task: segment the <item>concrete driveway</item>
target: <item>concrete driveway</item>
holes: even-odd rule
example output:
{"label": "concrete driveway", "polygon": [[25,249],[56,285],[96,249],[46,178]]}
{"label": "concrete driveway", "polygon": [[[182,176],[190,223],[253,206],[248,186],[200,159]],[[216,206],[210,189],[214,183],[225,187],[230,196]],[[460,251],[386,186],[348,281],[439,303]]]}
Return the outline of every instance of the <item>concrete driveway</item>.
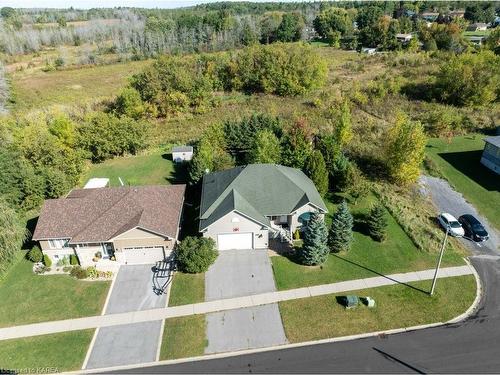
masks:
{"label": "concrete driveway", "polygon": [[[162,321],[155,321],[100,328],[97,333],[85,368],[89,369],[149,362],[156,360]],[[167,294],[158,296],[153,291],[152,270],[153,264],[148,265],[133,265],[121,266],[113,286],[105,314],[111,314],[166,307]]]}
{"label": "concrete driveway", "polygon": [[[215,313],[207,314],[207,333],[208,345],[205,349],[205,353],[213,353],[231,351],[279,345],[287,343],[277,303],[267,305],[226,311]],[[205,275],[205,301],[257,294],[265,292],[271,292],[276,290],[271,264],[266,250],[234,250],[221,252],[218,258]]]}
{"label": "concrete driveway", "polygon": [[267,250],[229,250],[220,252],[216,261],[205,274],[205,301],[244,296],[261,293],[276,291],[272,269]]}

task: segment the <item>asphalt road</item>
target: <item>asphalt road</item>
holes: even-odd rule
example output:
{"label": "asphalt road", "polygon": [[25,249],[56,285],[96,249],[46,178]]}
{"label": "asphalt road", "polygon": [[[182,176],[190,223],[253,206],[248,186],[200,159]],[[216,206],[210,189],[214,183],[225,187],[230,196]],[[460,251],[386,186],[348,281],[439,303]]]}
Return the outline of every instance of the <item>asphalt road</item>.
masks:
{"label": "asphalt road", "polygon": [[[498,250],[498,242],[492,241],[481,246],[464,239],[464,243],[472,252],[470,259],[480,276],[484,293],[478,309],[471,317],[460,323],[410,332],[335,343],[307,346],[218,359],[132,369],[129,373],[434,373],[498,373],[500,369],[499,345],[500,339],[500,258]],[[439,188],[429,190],[439,210],[449,196],[449,192],[439,184],[431,184]],[[457,207],[465,210],[464,201],[456,201]]]}
{"label": "asphalt road", "polygon": [[[440,327],[404,333],[337,343],[324,344],[245,355],[220,359],[191,362],[180,364],[138,368],[128,371],[132,373],[369,373],[425,373],[436,372],[445,373],[498,372],[500,368],[500,360],[498,344],[500,340],[500,259],[492,257],[482,258],[471,258],[481,277],[485,291],[484,297],[477,312],[464,322]],[[121,369],[120,373],[128,372]]]}

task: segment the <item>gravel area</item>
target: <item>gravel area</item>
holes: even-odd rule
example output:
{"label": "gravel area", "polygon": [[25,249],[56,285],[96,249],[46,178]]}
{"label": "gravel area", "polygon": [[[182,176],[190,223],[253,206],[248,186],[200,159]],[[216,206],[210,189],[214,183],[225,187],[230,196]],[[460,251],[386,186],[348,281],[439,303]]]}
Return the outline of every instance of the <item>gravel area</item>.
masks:
{"label": "gravel area", "polygon": [[439,212],[448,212],[457,218],[464,214],[471,214],[477,218],[481,222],[488,232],[490,236],[489,240],[482,243],[476,243],[464,238],[462,240],[465,245],[471,250],[474,255],[498,255],[500,252],[500,235],[489,223],[485,217],[479,214],[475,207],[465,200],[462,194],[456,191],[450,186],[448,182],[442,179],[430,176],[422,175],[419,181],[422,193],[430,197]]}

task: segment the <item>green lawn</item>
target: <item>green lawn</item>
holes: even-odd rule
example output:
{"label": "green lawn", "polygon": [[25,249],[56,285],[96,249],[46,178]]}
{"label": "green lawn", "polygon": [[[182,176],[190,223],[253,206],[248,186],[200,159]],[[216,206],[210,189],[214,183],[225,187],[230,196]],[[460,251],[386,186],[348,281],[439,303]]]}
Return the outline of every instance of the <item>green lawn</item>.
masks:
{"label": "green lawn", "polygon": [[491,32],[491,30],[485,30],[481,31],[465,31],[461,34],[466,37],[469,36],[488,36]]}
{"label": "green lawn", "polygon": [[[331,283],[353,279],[372,277],[381,274],[387,274],[420,270],[434,267],[437,260],[437,254],[423,252],[417,249],[411,240],[391,215],[387,212],[388,223],[387,238],[383,243],[376,242],[364,233],[365,229],[360,222],[376,198],[371,196],[351,207],[351,211],[357,223],[354,228],[354,236],[355,240],[350,251],[337,254],[330,254],[327,261],[321,266],[315,267],[302,266],[295,261],[293,256],[289,257],[277,256],[271,258],[277,287],[281,290],[321,284]],[[465,264],[461,256],[449,248],[445,254],[442,265],[460,265]],[[331,215],[335,210],[335,206],[331,201],[326,201],[329,213],[326,219],[327,225],[331,220]]]}
{"label": "green lawn", "polygon": [[84,184],[89,178],[98,177],[109,177],[111,186],[120,186],[118,178],[119,176],[125,184],[136,185],[144,185],[167,184],[177,182],[182,182],[185,178],[185,171],[181,170],[182,166],[174,165],[170,155],[159,153],[158,154],[123,157],[112,159],[99,164],[93,164],[83,180]]}
{"label": "green lawn", "polygon": [[169,306],[175,306],[203,302],[205,295],[205,277],[204,273],[200,274],[189,274],[180,272],[176,272],[173,279],[169,299]]}
{"label": "green lawn", "polygon": [[207,342],[206,338],[205,315],[193,315],[184,317],[166,319],[161,346],[160,360],[175,359],[203,355]]}
{"label": "green lawn", "polygon": [[67,275],[36,275],[32,273],[32,263],[24,259],[20,259],[12,267],[0,284],[0,327],[12,326],[47,321],[75,318],[100,314],[110,285],[110,281],[84,281],[75,279]]}
{"label": "green lawn", "polygon": [[456,190],[463,194],[465,198],[477,208],[480,213],[487,217],[490,223],[498,229],[500,229],[500,178],[496,174],[485,167],[480,162],[480,160],[484,146],[483,135],[470,135],[464,136],[454,137],[450,143],[443,139],[430,139],[427,146],[426,151],[427,156],[435,163],[440,174],[444,176]]}
{"label": "green lawn", "polygon": [[[279,304],[282,319],[287,338],[291,343],[378,331],[438,322],[445,322],[463,313],[473,303],[476,292],[476,281],[472,275],[439,279],[433,296],[405,285],[394,285],[356,291],[348,293],[360,296],[369,296],[375,299],[377,307],[369,308],[363,305],[347,310],[337,302],[338,295],[328,295],[281,302]],[[414,287],[429,291],[431,281],[411,283]]]}
{"label": "green lawn", "polygon": [[61,333],[17,339],[1,341],[0,360],[0,370],[5,369],[14,370],[18,373],[51,373],[75,370],[80,370],[93,335],[94,329]]}

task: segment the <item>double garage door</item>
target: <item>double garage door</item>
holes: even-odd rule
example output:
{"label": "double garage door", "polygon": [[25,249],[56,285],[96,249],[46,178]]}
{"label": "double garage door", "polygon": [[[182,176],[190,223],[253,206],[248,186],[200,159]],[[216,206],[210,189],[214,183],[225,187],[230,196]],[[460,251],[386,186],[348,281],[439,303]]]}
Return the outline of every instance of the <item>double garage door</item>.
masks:
{"label": "double garage door", "polygon": [[123,248],[123,253],[125,260],[126,264],[150,264],[162,261],[170,255],[171,250],[167,250],[165,251],[163,246],[152,246],[148,247],[146,246],[144,247],[133,247]]}
{"label": "double garage door", "polygon": [[239,249],[243,250],[248,249],[253,249],[253,233],[228,233],[226,234],[218,234],[217,239],[218,250],[222,251],[225,250]]}

